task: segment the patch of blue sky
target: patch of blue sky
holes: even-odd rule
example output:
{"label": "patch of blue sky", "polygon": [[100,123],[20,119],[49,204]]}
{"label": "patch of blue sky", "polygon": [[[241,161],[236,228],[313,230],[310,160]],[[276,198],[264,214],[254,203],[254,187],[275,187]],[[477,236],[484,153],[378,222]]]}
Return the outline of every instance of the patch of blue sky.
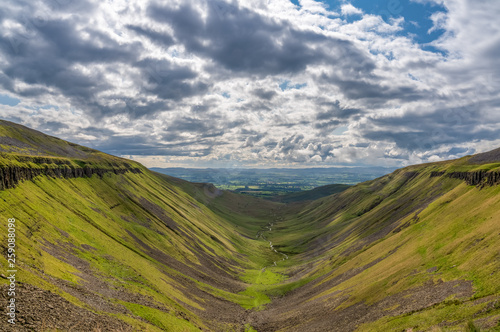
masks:
{"label": "patch of blue sky", "polygon": [[287,80],[283,80],[279,85],[279,86],[282,91],[294,89],[301,89],[307,86],[307,83],[297,84],[291,84],[291,81]]}
{"label": "patch of blue sky", "polygon": [[[439,38],[445,31],[441,29],[432,29],[434,24],[431,18],[432,14],[438,12],[447,12],[446,8],[439,4],[430,1],[422,2],[418,2],[410,0],[351,0],[350,3],[355,7],[360,9],[367,14],[379,15],[387,22],[400,17],[404,17],[403,30],[397,34],[413,38],[416,43],[421,44],[423,49],[438,53],[443,53],[443,52],[427,44]],[[336,0],[322,0],[322,2],[327,4],[331,10],[340,12],[341,5],[347,2]],[[343,17],[347,22],[353,22],[361,19],[361,15],[348,15]]]}
{"label": "patch of blue sky", "polygon": [[0,104],[5,105],[11,106],[15,106],[19,104],[21,101],[20,99],[14,98],[7,95],[0,94]]}
{"label": "patch of blue sky", "polygon": [[385,52],[381,52],[377,50],[370,50],[369,52],[374,55],[382,54],[384,56],[389,60],[393,60],[395,59],[394,55],[392,51],[387,53]]}
{"label": "patch of blue sky", "polygon": [[336,128],[331,132],[331,134],[336,135],[343,135],[348,129],[349,128],[345,126],[341,126]]}
{"label": "patch of blue sky", "polygon": [[420,81],[418,78],[410,73],[408,73],[409,78],[415,81]]}

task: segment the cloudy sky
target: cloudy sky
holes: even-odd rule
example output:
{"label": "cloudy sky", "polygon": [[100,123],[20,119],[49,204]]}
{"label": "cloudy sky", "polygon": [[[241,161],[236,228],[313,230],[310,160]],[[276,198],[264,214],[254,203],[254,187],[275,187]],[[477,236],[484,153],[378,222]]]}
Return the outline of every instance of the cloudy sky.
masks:
{"label": "cloudy sky", "polygon": [[61,138],[140,161],[149,166],[230,167],[301,167],[340,165],[398,166],[447,159],[500,147],[500,1],[494,0],[176,0],[161,1],[17,0],[3,2],[0,11],[0,118],[23,124]]}

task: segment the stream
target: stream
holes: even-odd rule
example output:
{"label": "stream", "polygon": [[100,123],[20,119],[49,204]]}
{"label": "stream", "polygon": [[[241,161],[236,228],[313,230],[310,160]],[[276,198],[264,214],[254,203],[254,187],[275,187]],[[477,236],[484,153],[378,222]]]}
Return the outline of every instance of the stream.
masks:
{"label": "stream", "polygon": [[[270,251],[271,250],[278,254],[280,254],[284,257],[280,261],[284,261],[289,258],[288,255],[285,254],[275,249],[272,243],[273,242],[269,240],[264,236],[264,232],[271,232],[275,222],[279,221],[279,217],[278,219],[276,215],[273,211],[273,214],[274,220],[270,222],[260,230],[257,233],[256,237],[257,239],[261,238],[264,240],[269,242]],[[267,266],[262,269],[263,272],[267,267],[276,266],[278,261],[274,261],[272,265]]]}

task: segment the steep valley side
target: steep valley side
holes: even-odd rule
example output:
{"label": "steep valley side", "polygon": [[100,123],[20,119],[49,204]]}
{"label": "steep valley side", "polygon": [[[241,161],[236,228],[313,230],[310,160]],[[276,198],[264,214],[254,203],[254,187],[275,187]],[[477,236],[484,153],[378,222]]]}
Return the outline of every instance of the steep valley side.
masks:
{"label": "steep valley side", "polygon": [[[56,139],[9,122],[0,121],[0,172],[3,185],[0,189],[0,215],[4,223],[10,218],[16,218],[17,323],[13,330],[24,331],[229,331],[383,331],[425,330],[462,331],[470,323],[485,330],[500,330],[500,188],[498,180],[500,161],[496,161],[497,152],[445,162],[407,167],[386,176],[351,187],[340,193],[312,201],[282,203],[221,191],[209,184],[196,184],[152,172],[140,164]],[[8,298],[6,290],[9,284],[5,270],[1,279],[0,308],[5,314]],[[2,266],[7,266],[7,236],[5,231],[0,241]],[[12,327],[2,321],[0,330],[11,331]]]}

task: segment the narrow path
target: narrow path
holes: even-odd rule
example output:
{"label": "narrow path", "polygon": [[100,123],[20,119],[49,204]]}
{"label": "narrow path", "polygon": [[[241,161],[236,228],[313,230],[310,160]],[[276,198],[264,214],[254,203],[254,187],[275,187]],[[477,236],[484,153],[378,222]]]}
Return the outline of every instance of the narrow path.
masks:
{"label": "narrow path", "polygon": [[[288,255],[285,254],[275,249],[271,241],[266,238],[263,233],[266,232],[271,232],[274,225],[273,224],[283,219],[278,218],[276,213],[274,211],[272,212],[274,219],[274,220],[270,222],[260,230],[257,232],[256,239],[261,238],[266,241],[269,241],[269,245],[271,250],[278,254],[281,254],[283,257],[281,261],[284,261],[289,258]],[[273,265],[266,266],[261,270],[264,271],[267,267],[276,266],[277,266],[277,261],[273,261]]]}

